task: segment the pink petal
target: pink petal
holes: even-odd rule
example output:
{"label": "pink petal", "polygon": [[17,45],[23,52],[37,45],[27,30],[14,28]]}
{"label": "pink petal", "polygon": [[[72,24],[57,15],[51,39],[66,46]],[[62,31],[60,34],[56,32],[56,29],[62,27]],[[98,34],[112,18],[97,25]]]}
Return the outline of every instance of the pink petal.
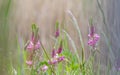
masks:
{"label": "pink petal", "polygon": [[54,48],[52,52],[52,56],[53,58],[56,54],[56,50]]}
{"label": "pink petal", "polygon": [[59,62],[58,61],[57,59],[51,59],[53,60],[47,62],[50,64],[54,64],[54,65]]}
{"label": "pink petal", "polygon": [[94,36],[91,36],[89,33],[88,38],[89,36],[88,45],[89,45],[94,47],[98,41],[100,37],[98,34],[94,34]]}
{"label": "pink petal", "polygon": [[57,52],[59,55],[62,51],[62,47],[60,47]]}
{"label": "pink petal", "polygon": [[58,62],[60,62],[64,60],[65,58],[66,57],[62,56],[58,58]]}
{"label": "pink petal", "polygon": [[88,43],[88,45],[93,46],[95,46],[96,42],[93,40],[89,40]]}
{"label": "pink petal", "polygon": [[32,41],[30,41],[27,47],[27,50],[33,50],[34,49],[34,45]]}
{"label": "pink petal", "polygon": [[100,37],[98,34],[95,34],[94,37],[94,41],[97,43],[99,41]]}
{"label": "pink petal", "polygon": [[45,65],[40,69],[45,72],[48,68],[49,67]]}
{"label": "pink petal", "polygon": [[32,61],[30,60],[31,61],[26,61],[26,64],[31,65],[32,65]]}
{"label": "pink petal", "polygon": [[56,39],[58,37],[60,33],[59,30],[56,30],[55,35]]}
{"label": "pink petal", "polygon": [[35,45],[34,51],[35,50],[36,50],[40,48],[40,41],[38,41]]}

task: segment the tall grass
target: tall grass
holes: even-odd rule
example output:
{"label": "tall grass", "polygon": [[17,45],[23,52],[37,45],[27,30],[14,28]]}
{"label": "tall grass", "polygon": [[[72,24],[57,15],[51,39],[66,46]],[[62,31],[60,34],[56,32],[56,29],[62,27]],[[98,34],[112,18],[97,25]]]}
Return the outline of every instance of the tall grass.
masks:
{"label": "tall grass", "polygon": [[[8,21],[10,8],[11,4],[11,0],[6,0],[8,1],[1,0],[0,3],[1,1],[0,14],[0,60],[1,58],[0,63],[0,67],[3,67],[1,68],[0,69],[0,73],[3,75],[9,74],[8,73],[8,68],[10,65],[9,60],[10,62],[9,57],[9,52],[7,51],[9,51],[8,47],[9,43],[8,45],[9,30],[9,26]],[[7,57],[9,58],[6,58]]]}

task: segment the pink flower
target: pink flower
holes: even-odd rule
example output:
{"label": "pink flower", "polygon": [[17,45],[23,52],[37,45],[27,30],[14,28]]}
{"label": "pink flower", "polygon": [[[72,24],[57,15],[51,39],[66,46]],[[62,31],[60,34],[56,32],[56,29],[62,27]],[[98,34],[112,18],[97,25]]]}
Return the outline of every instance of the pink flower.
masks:
{"label": "pink flower", "polygon": [[58,50],[53,49],[52,53],[52,57],[51,60],[48,61],[49,64],[54,64],[55,66],[55,64],[60,62],[64,60],[66,58],[63,56],[59,56],[59,55],[62,51],[62,43],[61,41],[60,48],[59,46]]}
{"label": "pink flower", "polygon": [[88,35],[89,40],[88,41],[88,45],[94,47],[95,47],[95,46],[99,40],[100,38],[100,36],[99,35],[95,33],[95,28],[92,26],[90,30],[90,33]]}
{"label": "pink flower", "polygon": [[62,40],[60,43],[60,47],[58,48],[57,52],[59,55],[62,51],[63,50],[62,45]]}
{"label": "pink flower", "polygon": [[57,38],[60,34],[60,32],[58,28],[55,33],[55,37]]}
{"label": "pink flower", "polygon": [[60,62],[64,60],[65,58],[66,57],[62,56],[58,58],[58,62]]}
{"label": "pink flower", "polygon": [[50,64],[56,64],[58,62],[57,57],[58,59],[58,55],[54,49],[53,48],[52,55],[51,61],[50,59],[48,62]]}
{"label": "pink flower", "polygon": [[35,45],[34,50],[36,50],[40,48],[40,42],[39,39]]}
{"label": "pink flower", "polygon": [[33,50],[34,45],[32,41],[31,40],[27,46],[27,50],[31,50],[29,51]]}
{"label": "pink flower", "polygon": [[56,55],[56,51],[57,50],[53,49],[52,54],[52,58]]}
{"label": "pink flower", "polygon": [[59,47],[58,50],[53,49],[52,53],[52,57],[54,57],[61,53],[62,51],[62,47]]}
{"label": "pink flower", "polygon": [[32,50],[36,50],[40,48],[40,41],[37,41],[36,45],[35,43],[34,45],[33,41],[30,41],[28,44],[26,49],[31,51]]}
{"label": "pink flower", "polygon": [[47,71],[48,67],[49,66],[43,65],[45,66],[42,66],[41,70],[44,72]]}
{"label": "pink flower", "polygon": [[28,64],[30,67],[32,65],[32,61],[30,60],[25,62],[27,63],[25,64]]}
{"label": "pink flower", "polygon": [[52,65],[53,63],[54,65],[59,62],[58,61],[56,58],[53,58],[47,62]]}
{"label": "pink flower", "polygon": [[59,26],[59,22],[56,22],[55,29],[55,37],[57,38],[60,34]]}
{"label": "pink flower", "polygon": [[62,51],[62,47],[58,47],[60,48],[57,50],[57,52],[59,55]]}
{"label": "pink flower", "polygon": [[32,35],[31,39],[26,48],[26,49],[31,51],[32,50],[36,50],[40,48],[40,41],[38,40],[39,39],[35,37],[34,33],[32,33]]}
{"label": "pink flower", "polygon": [[63,56],[56,56],[49,61],[47,62],[50,64],[54,64],[55,66],[55,64],[60,62],[64,60],[66,58]]}
{"label": "pink flower", "polygon": [[28,57],[27,59],[30,61],[26,61],[26,65],[27,64],[31,66],[33,63],[32,64],[33,60],[32,61],[33,57],[33,56],[35,52],[34,51],[40,48],[40,44],[38,32],[38,29],[34,23],[32,26],[32,34],[30,40],[25,47],[26,50],[29,51],[28,54],[27,58]]}

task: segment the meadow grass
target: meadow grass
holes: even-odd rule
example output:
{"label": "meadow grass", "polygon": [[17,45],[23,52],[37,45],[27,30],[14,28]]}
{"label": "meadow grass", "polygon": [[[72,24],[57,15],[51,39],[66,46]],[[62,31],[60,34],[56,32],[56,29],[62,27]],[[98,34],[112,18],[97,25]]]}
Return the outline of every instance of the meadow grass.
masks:
{"label": "meadow grass", "polygon": [[[74,40],[73,39],[66,30],[66,28],[59,27],[60,29],[60,33],[59,37],[55,38],[54,46],[50,48],[54,48],[57,49],[60,45],[62,39],[63,43],[62,41],[62,47],[63,49],[61,54],[59,54],[59,58],[60,56],[64,56],[65,57],[64,61],[58,63],[54,65],[55,64],[51,65],[47,62],[53,57],[50,55],[48,55],[52,53],[52,49],[50,50],[46,49],[46,47],[42,44],[42,40],[39,39],[41,42],[40,41],[41,48],[36,51],[35,52],[33,56],[34,65],[30,66],[26,64],[27,56],[28,52],[24,49],[26,42],[25,43],[24,38],[18,37],[16,37],[17,47],[16,55],[17,60],[15,60],[17,63],[17,65],[15,66],[12,60],[13,60],[10,56],[9,59],[10,61],[8,67],[9,72],[8,70],[9,75],[102,75],[101,69],[102,71],[103,67],[101,67],[101,62],[100,58],[98,62],[95,61],[96,54],[97,56],[99,53],[99,52],[92,50],[90,46],[89,48],[90,50],[90,54],[88,58],[89,59],[85,59],[85,48],[86,43],[84,43],[82,35],[82,31],[80,30],[79,26],[75,17],[70,10],[69,12],[68,10],[69,17],[70,15],[72,22],[72,24],[75,28],[75,32],[76,30],[78,34],[79,40],[81,47],[79,50],[77,47],[79,45],[76,45]],[[116,69],[112,69],[112,66],[114,66],[115,56],[111,47],[109,38],[107,36],[105,32],[101,32],[101,33],[104,37],[106,43],[109,50],[109,60],[107,66],[106,65],[107,69],[103,72],[105,72],[105,75],[119,75],[120,73],[120,72],[115,70]],[[2,27],[3,29],[0,31],[5,32],[9,31],[8,30],[9,28],[7,23],[7,19],[9,11],[10,4],[11,0],[9,0],[8,5],[5,11],[5,15],[3,16],[5,19],[5,21]],[[106,26],[106,23],[104,13],[101,7],[99,2],[97,0],[98,4],[99,7],[103,17],[103,22]],[[8,34],[6,33],[5,35],[1,37],[2,41],[4,39],[5,41],[1,44],[5,46],[7,46],[4,44],[7,44],[7,36]],[[48,66],[48,68],[45,72],[41,70],[42,66],[44,66],[44,65]],[[73,49],[73,50],[70,49],[70,45]],[[97,63],[97,69],[95,66]],[[78,50],[81,52],[80,54],[78,51]],[[2,34],[1,32],[0,34]],[[87,36],[86,38],[88,38]],[[102,40],[101,38],[100,40]]]}
{"label": "meadow grass", "polygon": [[[11,61],[11,66],[10,73],[13,75],[101,75],[101,69],[100,59],[99,62],[95,63],[95,56],[100,53],[96,50],[98,49],[92,48],[90,46],[90,54],[88,59],[85,59],[84,47],[84,43],[82,39],[81,30],[79,28],[76,20],[72,13],[69,11],[70,16],[73,22],[74,27],[75,27],[78,33],[79,40],[81,44],[82,45],[80,50],[82,50],[80,54],[79,55],[78,50],[74,42],[66,30],[65,30],[66,28],[63,29],[59,27],[57,28],[60,28],[60,34],[56,39],[55,37],[55,42],[53,48],[58,49],[60,45],[62,40],[62,51],[60,55],[59,53],[59,57],[63,56],[66,58],[61,62],[56,63],[58,64],[52,64],[52,65],[47,62],[49,61],[53,61],[50,59],[53,59],[51,55],[48,55],[52,53],[53,52],[49,53],[46,51],[48,51],[44,45],[43,46],[41,39],[40,42],[41,48],[36,51],[35,52],[32,60],[35,62],[31,65],[33,66],[30,66],[25,63],[27,59],[27,52],[24,47],[25,44],[23,38],[21,41],[23,41],[21,44],[19,40],[17,44],[18,45],[17,49],[18,51],[17,56],[18,54],[18,59],[19,65],[18,63],[17,68],[15,68],[12,66],[12,62]],[[42,66],[44,66],[44,65],[48,66],[48,69],[46,71],[42,71]],[[73,47],[73,51],[71,51],[69,47],[71,45]],[[108,66],[108,71],[106,73],[109,74],[108,72],[110,72],[110,68]],[[23,48],[20,48],[20,44],[24,45],[23,46]],[[94,63],[99,65],[95,68]],[[42,54],[39,52],[43,52],[43,55],[39,55]],[[21,63],[21,59],[23,60]],[[43,59],[38,59],[41,58]],[[105,34],[104,35],[105,37]],[[107,39],[106,40],[107,42]]]}

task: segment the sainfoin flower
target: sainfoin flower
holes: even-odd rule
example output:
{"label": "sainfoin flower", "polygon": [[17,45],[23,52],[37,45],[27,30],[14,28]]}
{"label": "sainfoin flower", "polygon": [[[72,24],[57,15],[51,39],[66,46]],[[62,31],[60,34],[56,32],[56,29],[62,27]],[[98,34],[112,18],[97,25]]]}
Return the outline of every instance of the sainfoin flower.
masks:
{"label": "sainfoin flower", "polygon": [[57,38],[60,34],[60,32],[58,28],[55,33],[55,37]]}
{"label": "sainfoin flower", "polygon": [[56,56],[52,58],[50,58],[52,59],[48,61],[49,64],[53,64],[54,65],[64,60],[66,58],[63,56]]}
{"label": "sainfoin flower", "polygon": [[57,38],[60,34],[59,24],[60,23],[56,22],[55,29],[55,37]]}
{"label": "sainfoin flower", "polygon": [[52,53],[52,57],[51,60],[48,61],[49,64],[54,64],[55,66],[55,64],[60,62],[64,60],[66,58],[63,56],[59,56],[59,55],[62,51],[62,43],[61,41],[60,48],[59,46],[58,50],[53,49]]}
{"label": "sainfoin flower", "polygon": [[28,60],[30,61],[26,61],[26,64],[30,66],[32,65],[32,60]]}
{"label": "sainfoin flower", "polygon": [[25,47],[25,48],[28,52],[27,51],[28,56],[27,54],[27,58],[26,65],[27,63],[30,67],[33,63],[33,59],[32,61],[33,57],[33,56],[35,52],[34,51],[40,48],[40,44],[38,32],[38,29],[34,23],[32,26],[32,33],[31,37],[29,41]]}
{"label": "sainfoin flower", "polygon": [[62,47],[59,47],[57,51],[57,52],[59,55],[62,51]]}
{"label": "sainfoin flower", "polygon": [[88,45],[94,47],[95,47],[95,46],[99,40],[100,38],[100,36],[99,35],[95,33],[95,29],[94,26],[91,26],[90,29],[90,33],[88,35],[89,40],[88,41]]}
{"label": "sainfoin flower", "polygon": [[48,67],[49,66],[43,65],[41,68],[42,71],[45,72],[47,71]]}
{"label": "sainfoin flower", "polygon": [[40,48],[40,40],[39,42],[38,38],[35,37],[34,33],[32,33],[31,39],[28,44],[26,48],[26,49],[31,51],[32,50],[36,50]]}
{"label": "sainfoin flower", "polygon": [[60,62],[64,60],[65,58],[66,57],[62,56],[58,58],[58,62]]}

